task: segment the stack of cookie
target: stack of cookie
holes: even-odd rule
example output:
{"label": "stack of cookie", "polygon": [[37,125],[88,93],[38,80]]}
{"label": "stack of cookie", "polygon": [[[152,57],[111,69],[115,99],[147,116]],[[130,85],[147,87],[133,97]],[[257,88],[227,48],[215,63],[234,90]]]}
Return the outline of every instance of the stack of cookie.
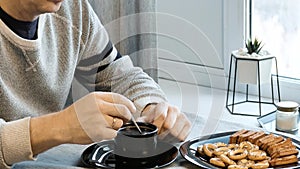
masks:
{"label": "stack of cookie", "polygon": [[278,136],[274,134],[266,134],[265,132],[261,131],[254,131],[242,129],[230,136],[230,140],[229,143],[232,144],[238,144],[243,141],[248,141],[255,145],[259,146],[260,149],[266,151],[268,154],[270,158],[269,162],[271,166],[276,166],[294,163],[298,162],[297,153],[298,155],[298,150],[296,147],[292,142],[290,138],[283,138],[282,136]]}

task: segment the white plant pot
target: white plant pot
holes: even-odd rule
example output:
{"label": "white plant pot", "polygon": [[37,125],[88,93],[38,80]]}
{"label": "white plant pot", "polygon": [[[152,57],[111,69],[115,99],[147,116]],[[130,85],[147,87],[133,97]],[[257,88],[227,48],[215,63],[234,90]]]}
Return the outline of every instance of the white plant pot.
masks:
{"label": "white plant pot", "polygon": [[271,75],[273,60],[273,56],[269,54],[265,55],[262,55],[252,56],[240,54],[242,52],[236,51],[232,52],[232,54],[236,57],[237,61],[237,76],[239,83],[250,84],[258,84],[258,75],[260,75],[260,84],[269,83],[271,80]]}

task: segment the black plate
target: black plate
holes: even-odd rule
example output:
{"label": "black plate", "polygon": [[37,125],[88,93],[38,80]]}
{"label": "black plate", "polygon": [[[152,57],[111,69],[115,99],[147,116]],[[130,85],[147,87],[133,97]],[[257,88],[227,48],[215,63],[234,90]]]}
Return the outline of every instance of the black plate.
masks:
{"label": "black plate", "polygon": [[[193,139],[182,144],[180,148],[180,152],[183,157],[188,161],[200,167],[210,169],[217,169],[219,168],[215,166],[210,164],[206,159],[197,157],[195,155],[196,150],[199,145],[202,145],[206,143],[212,143],[221,142],[228,143],[230,135],[231,135],[237,131],[231,131],[229,132],[219,133],[205,136]],[[300,168],[300,164],[299,162],[295,164],[285,165],[283,165],[275,168],[281,169],[286,168]],[[300,143],[297,139],[291,138],[294,144],[300,152]],[[279,135],[280,135],[286,138],[289,138],[285,135],[274,132],[272,133]],[[299,155],[298,157],[298,162],[299,160]]]}
{"label": "black plate", "polygon": [[[270,113],[265,115],[258,118],[257,119],[259,123],[262,127],[268,131],[273,132],[273,131],[277,131],[276,128],[276,113],[274,112],[272,113]],[[295,131],[285,132],[287,133],[295,135],[299,137],[300,136],[299,129]],[[298,125],[299,127],[299,122],[300,118],[298,118]]]}
{"label": "black plate", "polygon": [[[100,168],[111,169],[115,168],[116,160],[115,161],[114,148],[114,142],[111,140],[107,141],[103,141],[98,143],[96,143],[90,146],[84,150],[81,156],[81,159],[84,165],[88,167]],[[158,154],[154,157],[157,158],[157,163],[153,164],[147,164],[149,165],[142,167],[146,169],[151,168],[160,168],[168,165],[172,163],[176,158],[178,154],[178,149],[174,146],[168,143],[160,142],[158,142],[157,146],[158,152],[159,150]]]}

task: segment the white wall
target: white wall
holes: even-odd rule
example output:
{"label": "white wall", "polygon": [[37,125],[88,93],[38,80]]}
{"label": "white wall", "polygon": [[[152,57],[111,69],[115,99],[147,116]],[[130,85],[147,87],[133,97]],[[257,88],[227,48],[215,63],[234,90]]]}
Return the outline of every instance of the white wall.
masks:
{"label": "white wall", "polygon": [[191,0],[187,1],[177,0],[158,0],[157,13],[158,11],[157,19],[159,65],[159,77],[163,79],[167,79],[201,85],[220,88],[225,88],[224,83],[217,83],[220,81],[224,81],[223,51],[223,1],[219,0]]}

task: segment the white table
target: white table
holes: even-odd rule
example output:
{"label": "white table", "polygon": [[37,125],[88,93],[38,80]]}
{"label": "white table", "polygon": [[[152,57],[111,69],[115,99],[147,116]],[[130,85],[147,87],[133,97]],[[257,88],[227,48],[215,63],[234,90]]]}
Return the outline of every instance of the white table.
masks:
{"label": "white table", "polygon": [[[26,161],[15,164],[12,168],[33,169],[39,169],[43,168],[52,169],[60,169],[81,168],[79,169],[85,168],[81,162],[80,157],[83,151],[88,145],[73,145],[67,144],[69,145],[62,145],[51,149],[39,155],[36,161]],[[247,124],[243,124],[239,122],[230,122],[227,120],[218,120],[218,122],[215,129],[215,133],[228,131],[239,130],[243,128],[252,129],[257,129],[256,119],[254,117],[253,121]],[[195,121],[193,121],[193,129],[188,139],[196,138],[202,135],[201,132],[204,132],[205,127],[209,126],[207,119],[203,117],[197,117]],[[174,162],[170,165],[163,168],[168,169],[186,169],[197,168],[196,166],[187,161],[181,157],[180,153],[178,153],[178,156]],[[233,119],[239,119],[236,115]],[[229,117],[225,119],[231,119]],[[194,117],[188,117],[191,118],[196,118]]]}

